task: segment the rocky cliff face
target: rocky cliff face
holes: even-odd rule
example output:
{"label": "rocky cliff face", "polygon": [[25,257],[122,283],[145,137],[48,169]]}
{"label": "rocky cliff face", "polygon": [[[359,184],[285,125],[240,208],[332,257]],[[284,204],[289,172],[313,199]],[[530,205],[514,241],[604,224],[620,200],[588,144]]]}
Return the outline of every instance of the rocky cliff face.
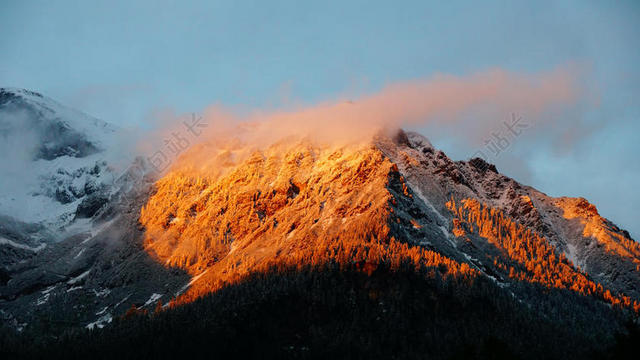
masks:
{"label": "rocky cliff face", "polygon": [[[597,215],[595,208],[583,199],[555,199],[500,174],[494,166],[476,158],[466,162],[453,162],[421,135],[401,132],[394,137],[380,136],[368,144],[349,147],[325,147],[304,141],[282,143],[254,153],[222,175],[208,171],[176,170],[158,181],[156,192],[142,210],[140,221],[146,228],[145,248],[160,262],[185,269],[196,279],[182,299],[186,301],[213,290],[243,274],[281,263],[307,263],[311,261],[372,261],[367,257],[382,254],[391,258],[408,254],[394,246],[418,247],[427,253],[444,257],[456,272],[461,265],[493,279],[506,288],[513,282],[525,281],[578,292],[608,302],[632,306],[639,295],[638,246],[627,234]],[[360,260],[354,254],[364,254]]]}
{"label": "rocky cliff face", "polygon": [[[3,268],[0,280],[0,310],[4,319],[18,328],[57,321],[58,326],[102,326],[134,305],[150,311],[158,302],[185,303],[252,273],[280,267],[292,268],[325,263],[353,264],[369,274],[382,263],[392,266],[406,262],[417,268],[436,268],[441,276],[486,277],[524,304],[530,295],[520,284],[534,284],[540,288],[573,292],[604,308],[605,304],[637,311],[640,307],[640,248],[630,235],[602,217],[585,199],[553,198],[500,174],[494,166],[479,159],[454,162],[419,134],[399,131],[392,136],[382,135],[358,145],[331,145],[290,138],[260,149],[231,140],[225,149],[195,145],[181,160],[188,164],[189,157],[207,160],[207,166],[178,166],[157,180],[149,176],[144,160],[139,160],[112,182],[102,200],[91,197],[91,182],[73,188],[71,202],[56,198],[55,193],[43,194],[61,205],[73,203],[73,221],[84,221],[89,227],[70,235],[55,233],[45,220],[38,222],[1,218]],[[63,168],[49,173],[52,183],[64,185],[67,178],[87,178]],[[95,156],[79,151],[57,157],[79,159]],[[95,164],[86,171],[102,174],[103,168]],[[34,241],[32,233],[50,240]]]}
{"label": "rocky cliff face", "polygon": [[411,255],[410,246],[422,250],[419,261],[433,261],[431,257],[450,256],[441,261],[450,263],[456,272],[464,260],[455,250],[446,230],[446,220],[418,198],[407,185],[397,166],[374,144],[349,147],[318,146],[306,141],[294,141],[274,145],[262,151],[256,151],[221,176],[209,176],[205,173],[179,170],[170,173],[158,181],[156,192],[142,209],[140,220],[146,231],[145,247],[159,262],[185,269],[196,278],[185,297],[190,299],[216,289],[220,285],[250,272],[281,264],[307,264],[330,261],[376,262],[381,257],[389,260]]}
{"label": "rocky cliff face", "polygon": [[566,257],[575,269],[585,273],[596,282],[616,292],[621,292],[636,299],[640,297],[639,244],[629,237],[629,233],[617,227],[610,221],[599,216],[595,207],[583,198],[554,198],[532,188],[521,184],[497,172],[494,166],[486,163],[481,159],[473,159],[467,162],[453,162],[443,153],[432,148],[426,139],[417,134],[408,134],[409,143],[402,146],[383,146],[383,152],[396,163],[412,189],[419,193],[443,215],[454,221],[447,209],[447,201],[473,199],[487,207],[501,212],[504,217],[541,237],[552,247],[554,255]]}

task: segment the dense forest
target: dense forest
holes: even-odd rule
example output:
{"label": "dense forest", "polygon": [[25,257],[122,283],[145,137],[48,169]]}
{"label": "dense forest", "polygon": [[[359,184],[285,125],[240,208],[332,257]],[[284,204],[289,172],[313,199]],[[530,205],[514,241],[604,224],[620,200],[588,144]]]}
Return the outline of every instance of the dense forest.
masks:
{"label": "dense forest", "polygon": [[335,263],[303,268],[272,267],[269,271],[250,274],[242,280],[188,304],[157,307],[155,312],[138,311],[135,307],[103,329],[74,329],[51,335],[27,329],[19,336],[9,329],[3,329],[0,338],[0,357],[4,359],[21,358],[182,358],[186,357],[209,358],[277,358],[324,359],[328,358],[441,359],[542,359],[623,358],[639,338],[637,328],[631,325],[620,326],[630,319],[628,313],[565,289],[556,289],[526,282],[516,283],[527,296],[515,302],[512,294],[484,277],[451,276],[436,267],[416,268],[408,263],[392,268],[383,264],[370,273]]}

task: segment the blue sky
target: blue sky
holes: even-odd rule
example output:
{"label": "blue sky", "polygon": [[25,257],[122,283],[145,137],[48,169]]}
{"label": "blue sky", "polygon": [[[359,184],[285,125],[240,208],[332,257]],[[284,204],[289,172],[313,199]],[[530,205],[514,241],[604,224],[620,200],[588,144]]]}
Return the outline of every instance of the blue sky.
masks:
{"label": "blue sky", "polygon": [[[576,128],[590,129],[568,144],[559,145],[539,132],[525,133],[503,154],[491,160],[504,172],[551,195],[583,196],[597,205],[601,213],[631,232],[637,240],[640,236],[637,212],[640,195],[636,185],[640,170],[638,135],[640,128],[640,5],[632,1],[610,2],[574,1],[542,2],[492,1],[480,3],[411,1],[402,3],[361,1],[286,2],[272,1],[243,2],[117,1],[3,1],[0,5],[0,86],[14,86],[36,90],[95,116],[122,126],[142,123],[164,108],[179,112],[197,112],[214,103],[264,109],[273,109],[371,93],[391,83],[429,77],[438,72],[462,76],[494,68],[533,74],[573,63],[584,69],[579,80],[598,98],[571,110],[567,117],[576,121]],[[476,149],[451,132],[422,126],[418,129],[455,159],[467,159]]]}

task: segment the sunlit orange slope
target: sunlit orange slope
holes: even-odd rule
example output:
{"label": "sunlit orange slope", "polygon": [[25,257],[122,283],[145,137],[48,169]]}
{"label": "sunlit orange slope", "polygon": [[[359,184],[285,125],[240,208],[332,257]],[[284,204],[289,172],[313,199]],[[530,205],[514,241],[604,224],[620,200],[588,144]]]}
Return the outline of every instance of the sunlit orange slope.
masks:
{"label": "sunlit orange slope", "polygon": [[[399,263],[403,258],[424,265],[446,265],[450,273],[472,273],[467,264],[460,264],[437,253],[399,242],[390,235],[389,223],[394,221],[393,205],[395,200],[389,190],[390,180],[396,179],[401,191],[404,184],[396,166],[371,145],[348,147],[320,147],[304,141],[276,144],[263,151],[256,151],[240,164],[221,176],[208,176],[199,171],[175,170],[158,181],[157,190],[142,210],[140,220],[146,228],[145,245],[149,253],[169,266],[176,266],[186,269],[194,276],[200,276],[182,297],[183,301],[208,292],[251,271],[257,271],[271,265],[294,265],[317,264],[329,261],[358,263],[370,268],[380,261]],[[401,196],[410,196],[405,188]]]}
{"label": "sunlit orange slope", "polygon": [[[190,301],[254,271],[264,271],[271,266],[285,268],[335,262],[341,264],[356,264],[364,271],[372,271],[382,262],[397,266],[402,261],[419,266],[436,266],[444,274],[470,277],[486,275],[487,265],[510,281],[524,281],[572,291],[626,307],[639,307],[631,298],[611,291],[596,282],[572,263],[545,237],[511,219],[501,211],[472,199],[451,200],[446,205],[444,215],[437,214],[434,205],[427,205],[405,180],[397,166],[375,142],[346,146],[320,145],[311,141],[288,139],[259,150],[251,150],[233,141],[223,149],[204,146],[196,147],[184,156],[180,164],[156,183],[156,190],[141,211],[140,222],[146,228],[145,245],[147,252],[159,262],[187,270],[194,277],[187,290],[178,297],[178,302]],[[474,243],[469,236],[490,243],[498,253],[486,255],[484,266],[475,262],[462,250],[466,242]]]}
{"label": "sunlit orange slope", "polygon": [[603,246],[607,252],[628,259],[636,264],[636,270],[640,271],[640,244],[630,239],[628,234],[623,232],[618,228],[599,214],[595,206],[583,198],[572,198],[562,197],[555,200],[555,205],[563,211],[563,217],[568,220],[573,220],[574,226],[566,225],[574,231],[582,231],[583,237],[593,239]]}
{"label": "sunlit orange slope", "polygon": [[635,311],[640,311],[640,302],[634,301],[629,297],[621,294],[615,295],[609,290],[591,280],[588,276],[577,268],[562,254],[558,255],[556,250],[545,238],[510,219],[502,212],[480,203],[474,199],[464,199],[459,206],[453,199],[446,204],[454,215],[454,233],[466,241],[472,241],[466,237],[469,233],[479,235],[500,250],[498,256],[493,257],[493,262],[496,270],[513,279],[537,283],[559,289],[569,289],[581,294],[594,296],[615,305],[622,305],[626,307],[633,307]]}

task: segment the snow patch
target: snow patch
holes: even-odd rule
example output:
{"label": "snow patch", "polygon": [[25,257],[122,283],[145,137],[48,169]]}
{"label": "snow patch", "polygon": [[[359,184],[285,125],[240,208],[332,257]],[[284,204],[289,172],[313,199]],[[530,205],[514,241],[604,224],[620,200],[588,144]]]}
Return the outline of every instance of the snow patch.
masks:
{"label": "snow patch", "polygon": [[110,289],[106,289],[98,290],[93,289],[93,291],[96,297],[105,297],[110,294],[111,290]]}
{"label": "snow patch", "polygon": [[129,294],[114,306],[114,310],[116,308],[130,298],[131,294]]}
{"label": "snow patch", "polygon": [[102,230],[112,224],[115,220],[115,219],[108,221],[101,224],[97,226],[94,226],[90,228],[90,235],[86,239],[82,241],[82,244],[84,244],[95,238],[95,236],[99,234]]}
{"label": "snow patch", "polygon": [[12,247],[30,251],[34,252],[38,252],[42,250],[47,246],[43,243],[36,247],[32,247],[24,244],[20,244],[6,238],[2,237],[0,237],[0,245],[7,245]]}
{"label": "snow patch", "polygon": [[84,278],[89,274],[91,270],[88,270],[84,272],[76,277],[73,278],[66,282],[68,284],[72,285],[77,283]]}
{"label": "snow patch", "polygon": [[181,294],[185,291],[199,279],[206,273],[207,273],[208,269],[206,270],[200,274],[194,277],[184,286],[177,292],[176,291],[176,296],[180,295]]}
{"label": "snow patch", "polygon": [[92,330],[96,327],[100,329],[104,327],[107,324],[112,322],[113,318],[111,314],[107,313],[99,318],[95,321],[86,325],[86,329]]}
{"label": "snow patch", "polygon": [[42,291],[40,292],[43,294],[47,294],[51,292],[51,291],[55,289],[56,285],[53,285]]}
{"label": "snow patch", "polygon": [[95,313],[95,315],[100,315],[104,314],[109,307],[110,306],[108,306],[104,307],[101,311]]}
{"label": "snow patch", "polygon": [[583,270],[584,270],[584,264],[581,264],[581,263],[578,258],[577,253],[577,249],[575,245],[567,243],[566,247],[565,256],[570,260],[573,265]]}
{"label": "snow patch", "polygon": [[49,300],[50,294],[51,293],[47,293],[42,297],[37,299],[36,304],[38,306],[40,306],[44,304]]}
{"label": "snow patch", "polygon": [[36,300],[36,305],[39,306],[44,304],[48,301],[52,291],[56,288],[56,285],[53,285],[42,291],[40,293],[44,295]]}
{"label": "snow patch", "polygon": [[432,203],[428,200],[417,186],[412,186],[412,189],[429,209],[435,214],[442,223],[447,223],[447,219],[434,207]]}
{"label": "snow patch", "polygon": [[145,303],[143,306],[147,306],[153,303],[154,303],[158,300],[164,295],[161,294],[153,293],[150,297]]}

